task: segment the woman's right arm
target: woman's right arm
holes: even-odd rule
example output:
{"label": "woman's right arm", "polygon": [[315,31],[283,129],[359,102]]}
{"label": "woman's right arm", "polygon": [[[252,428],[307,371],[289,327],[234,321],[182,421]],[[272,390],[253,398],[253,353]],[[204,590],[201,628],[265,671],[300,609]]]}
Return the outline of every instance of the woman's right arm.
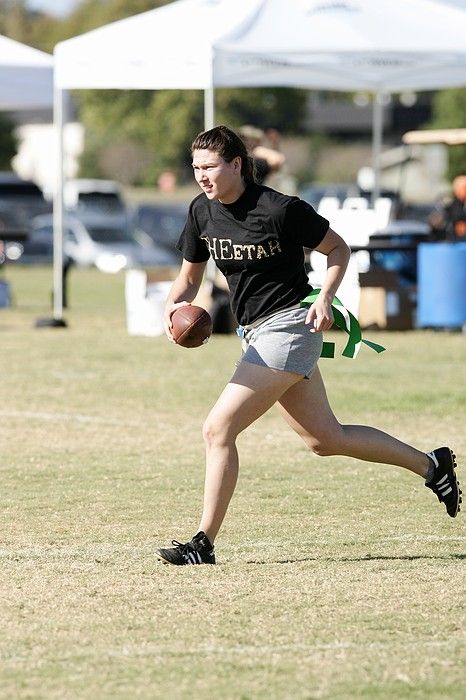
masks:
{"label": "woman's right arm", "polygon": [[197,294],[201,285],[206,265],[206,262],[194,263],[183,260],[180,271],[171,288],[166,301],[164,315],[164,327],[167,337],[174,342],[171,332],[172,324],[171,317],[176,309],[193,301]]}

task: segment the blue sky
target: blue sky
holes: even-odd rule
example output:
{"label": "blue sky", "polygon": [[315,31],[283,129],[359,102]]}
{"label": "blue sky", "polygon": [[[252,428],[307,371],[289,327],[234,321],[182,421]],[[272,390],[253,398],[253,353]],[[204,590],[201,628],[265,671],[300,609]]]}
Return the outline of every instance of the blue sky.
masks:
{"label": "blue sky", "polygon": [[59,15],[65,15],[72,10],[74,6],[78,4],[80,0],[27,0],[27,5],[32,9],[37,9],[45,11],[50,14]]}

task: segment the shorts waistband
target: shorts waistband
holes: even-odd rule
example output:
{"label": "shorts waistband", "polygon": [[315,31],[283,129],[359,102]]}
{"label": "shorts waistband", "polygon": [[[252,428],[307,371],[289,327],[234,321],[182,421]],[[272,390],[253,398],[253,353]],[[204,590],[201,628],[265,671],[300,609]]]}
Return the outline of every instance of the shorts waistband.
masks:
{"label": "shorts waistband", "polygon": [[236,332],[240,337],[244,337],[244,331],[249,331],[257,327],[267,320],[278,314],[302,308],[300,303],[267,314],[260,317],[250,324],[239,325]]}

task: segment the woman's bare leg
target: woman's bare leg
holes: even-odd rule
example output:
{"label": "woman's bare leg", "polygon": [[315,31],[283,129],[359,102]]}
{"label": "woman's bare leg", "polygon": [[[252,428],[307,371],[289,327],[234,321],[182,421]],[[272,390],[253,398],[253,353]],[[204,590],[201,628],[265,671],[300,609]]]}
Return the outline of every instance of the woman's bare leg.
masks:
{"label": "woman's bare leg", "polygon": [[301,380],[301,376],[296,374],[263,367],[242,361],[238,367],[233,377],[222,393],[206,419],[203,432],[206,448],[206,469],[203,512],[199,527],[213,543],[223,521],[237,482],[239,460],[235,442],[238,435],[268,410],[292,385]]}
{"label": "woman's bare leg", "polygon": [[290,387],[278,401],[280,412],[288,423],[301,437],[312,450],[321,455],[345,455],[372,462],[396,465],[407,469],[425,478],[430,462],[426,454],[380,430],[371,427],[358,425],[341,425],[337,420],[329,404],[320,371],[316,369],[309,380],[303,380]]}

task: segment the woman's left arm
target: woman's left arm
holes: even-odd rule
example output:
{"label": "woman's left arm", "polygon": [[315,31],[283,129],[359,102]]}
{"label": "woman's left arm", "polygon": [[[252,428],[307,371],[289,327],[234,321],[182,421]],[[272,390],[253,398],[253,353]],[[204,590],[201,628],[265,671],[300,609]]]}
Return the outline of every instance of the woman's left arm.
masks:
{"label": "woman's left arm", "polygon": [[347,267],[351,252],[350,248],[341,237],[336,232],[329,228],[321,243],[314,249],[327,256],[327,273],[321,290],[315,302],[310,306],[305,323],[311,325],[310,332],[329,330],[333,324],[333,313],[331,308],[331,304],[339,286],[343,278]]}

